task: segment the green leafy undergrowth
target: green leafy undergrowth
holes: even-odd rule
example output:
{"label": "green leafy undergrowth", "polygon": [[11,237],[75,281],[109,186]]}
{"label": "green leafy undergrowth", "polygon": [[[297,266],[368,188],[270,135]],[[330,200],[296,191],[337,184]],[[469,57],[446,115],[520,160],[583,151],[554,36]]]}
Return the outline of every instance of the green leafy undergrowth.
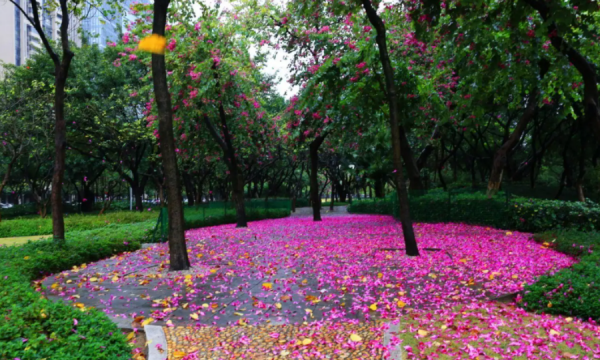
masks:
{"label": "green leafy undergrowth", "polygon": [[518,303],[524,308],[531,311],[565,315],[578,317],[584,319],[600,320],[600,252],[596,249],[600,248],[600,232],[584,232],[573,230],[560,230],[535,235],[534,239],[544,246],[553,248],[564,253],[579,257],[580,262],[572,267],[560,270],[554,274],[542,276],[534,283],[525,286],[523,296]]}
{"label": "green leafy undergrowth", "polygon": [[79,309],[60,302],[56,303],[44,298],[31,283],[46,274],[63,271],[82,264],[96,261],[116,254],[139,249],[141,237],[147,230],[141,225],[136,226],[127,225],[119,229],[115,226],[110,226],[103,229],[70,233],[64,245],[60,246],[49,240],[41,240],[20,246],[0,247],[0,359],[129,359],[131,355],[131,348],[114,323],[101,312],[93,309]]}

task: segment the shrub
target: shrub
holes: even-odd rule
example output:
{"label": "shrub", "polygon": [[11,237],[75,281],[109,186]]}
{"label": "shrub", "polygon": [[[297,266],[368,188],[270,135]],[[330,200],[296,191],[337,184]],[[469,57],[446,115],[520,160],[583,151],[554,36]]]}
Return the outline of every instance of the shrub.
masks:
{"label": "shrub", "polygon": [[528,310],[553,314],[559,314],[589,319],[600,320],[600,252],[594,251],[594,249],[600,248],[600,232],[583,232],[575,230],[559,230],[546,232],[533,236],[536,241],[559,251],[573,256],[580,257],[580,262],[571,268],[563,269],[552,275],[541,276],[535,283],[525,286],[523,297],[519,304]]}
{"label": "shrub", "polygon": [[49,272],[57,272],[69,269],[74,266],[102,259],[118,253],[139,249],[140,241],[134,237],[146,232],[140,224],[137,229],[119,230],[114,226],[105,228],[103,233],[97,229],[94,233],[82,232],[70,233],[64,246],[60,247],[48,240],[41,240],[16,247],[0,247],[0,358],[5,359],[19,358],[23,359],[129,359],[131,349],[115,324],[106,317],[102,312],[92,309],[81,310],[61,302],[56,303],[44,298],[31,286],[31,282]]}
{"label": "shrub", "polygon": [[600,320],[600,256],[593,254],[583,257],[580,263],[576,264],[571,268],[563,269],[552,275],[541,276],[535,283],[525,286],[523,297],[519,302],[521,306],[527,310],[552,314],[558,314],[578,317],[586,319]]}
{"label": "shrub", "polygon": [[512,222],[518,230],[533,232],[543,231],[549,229],[558,229],[567,228],[586,231],[598,230],[600,225],[600,206],[592,201],[580,202],[571,201],[549,200],[529,199],[515,202],[510,212]]}

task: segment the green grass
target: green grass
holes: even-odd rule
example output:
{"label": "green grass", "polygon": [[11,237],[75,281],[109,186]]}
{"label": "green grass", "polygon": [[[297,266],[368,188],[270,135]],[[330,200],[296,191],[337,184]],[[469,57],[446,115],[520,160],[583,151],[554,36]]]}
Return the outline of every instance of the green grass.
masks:
{"label": "green grass", "polygon": [[32,236],[16,237],[0,238],[0,245],[4,245],[8,246],[13,245],[21,245],[26,243],[31,240],[32,241],[44,239],[46,239],[50,237],[50,235],[42,235],[38,236]]}

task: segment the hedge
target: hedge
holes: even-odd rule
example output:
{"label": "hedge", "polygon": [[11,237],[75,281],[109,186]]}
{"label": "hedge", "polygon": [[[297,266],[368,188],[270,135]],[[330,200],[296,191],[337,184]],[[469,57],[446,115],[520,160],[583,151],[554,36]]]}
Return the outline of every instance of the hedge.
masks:
{"label": "hedge", "polygon": [[[508,199],[502,192],[490,199],[483,193],[479,192],[474,193],[464,192],[452,193],[436,190],[420,194],[414,194],[410,196],[409,201],[410,210],[413,221],[426,222],[458,222],[531,232],[541,232],[552,229],[572,229],[585,231],[600,230],[600,206],[592,201],[582,202],[513,198]],[[354,201],[347,210],[352,213],[365,213],[386,214],[398,216],[398,208],[395,193],[385,199],[376,201],[370,200]]]}
{"label": "hedge", "polygon": [[113,322],[102,312],[92,309],[79,309],[61,302],[53,302],[44,298],[30,283],[46,274],[63,271],[82,264],[100,260],[116,254],[139,249],[141,239],[146,233],[149,224],[140,224],[121,226],[114,225],[92,231],[74,232],[68,234],[68,239],[63,247],[55,245],[51,240],[41,240],[20,246],[0,247],[0,359],[130,359],[131,349],[126,340]]}

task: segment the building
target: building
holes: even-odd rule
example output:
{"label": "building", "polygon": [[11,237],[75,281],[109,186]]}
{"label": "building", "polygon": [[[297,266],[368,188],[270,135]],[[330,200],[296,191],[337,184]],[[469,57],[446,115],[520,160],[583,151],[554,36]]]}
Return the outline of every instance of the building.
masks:
{"label": "building", "polygon": [[[37,51],[45,51],[40,36],[22,12],[14,5],[10,2],[4,1],[0,3],[0,35],[0,61],[4,63],[14,64],[20,66]],[[62,20],[62,15],[60,9],[51,12],[41,11],[40,7],[40,15],[43,29],[48,39],[55,41],[60,41],[60,24]],[[81,37],[77,30],[80,25],[78,19],[72,19],[69,34],[69,39],[79,47],[81,44]],[[28,15],[33,19],[33,11],[28,0],[16,0],[20,5],[23,10],[27,11]],[[43,6],[44,0],[38,0],[38,2]]]}

